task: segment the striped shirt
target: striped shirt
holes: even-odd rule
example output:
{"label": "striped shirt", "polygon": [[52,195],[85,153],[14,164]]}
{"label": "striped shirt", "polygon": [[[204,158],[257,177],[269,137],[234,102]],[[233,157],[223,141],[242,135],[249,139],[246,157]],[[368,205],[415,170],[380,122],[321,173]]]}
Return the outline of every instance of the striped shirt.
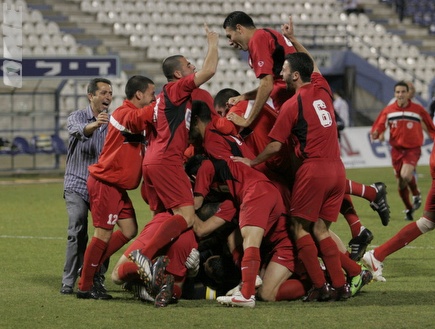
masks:
{"label": "striped shirt", "polygon": [[68,151],[66,161],[66,167],[64,181],[64,190],[73,191],[80,194],[83,199],[88,202],[89,198],[87,187],[87,180],[89,175],[88,166],[97,162],[103,146],[107,132],[107,124],[102,125],[101,127],[95,130],[91,136],[86,137],[83,132],[86,125],[96,121],[90,105],[84,109],[75,111],[70,114],[67,120],[67,129],[69,134]]}

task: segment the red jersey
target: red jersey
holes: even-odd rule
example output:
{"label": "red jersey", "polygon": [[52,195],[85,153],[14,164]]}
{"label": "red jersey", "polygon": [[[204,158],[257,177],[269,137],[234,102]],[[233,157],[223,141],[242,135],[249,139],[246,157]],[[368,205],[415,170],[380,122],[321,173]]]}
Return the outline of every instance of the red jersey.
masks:
{"label": "red jersey", "polygon": [[248,44],[249,56],[249,64],[254,71],[257,78],[260,78],[265,75],[274,75],[274,87],[270,96],[273,101],[275,110],[279,110],[281,106],[291,95],[287,90],[285,83],[280,75],[281,70],[284,63],[285,55],[296,52],[296,50],[290,41],[277,31],[272,29],[257,29]]}
{"label": "red jersey", "polygon": [[409,100],[408,106],[402,108],[398,106],[397,101],[388,106],[383,109],[375,121],[371,129],[371,132],[378,131],[379,135],[389,127],[390,129],[390,137],[389,142],[393,147],[400,148],[409,148],[422,147],[424,139],[423,130],[423,123],[427,128],[430,136],[433,140],[435,137],[435,127],[429,113],[421,106]]}
{"label": "red jersey", "polygon": [[158,95],[155,106],[153,123],[155,128],[155,132],[150,138],[143,164],[182,164],[184,161],[184,153],[188,145],[188,133],[190,129],[190,121],[192,101],[197,100],[204,101],[212,109],[214,109],[212,96],[207,91],[197,88],[194,82],[194,73],[177,81],[170,82],[164,86],[162,92]]}
{"label": "red jersey", "polygon": [[[241,134],[244,138],[245,143],[250,147],[254,154],[259,154],[265,147],[268,144],[269,140],[268,134],[273,126],[277,116],[277,114],[270,103],[266,103],[257,117],[249,127],[242,130]],[[242,117],[247,118],[250,114],[254,101],[243,100],[231,107],[228,113],[234,113]],[[237,135],[240,129],[231,121],[225,118],[218,118],[215,124],[218,130],[225,134]]]}
{"label": "red jersey", "polygon": [[129,190],[137,188],[140,182],[141,176],[141,167],[144,151],[144,131],[152,121],[153,115],[153,104],[140,109],[136,108],[129,100],[124,100],[123,104],[114,111],[110,117],[110,123],[106,139],[101,153],[97,163],[89,166],[90,175],[96,179],[116,186],[122,189]]}
{"label": "red jersey", "polygon": [[311,77],[311,83],[305,85],[300,88],[293,97],[284,103],[279,114],[275,124],[270,133],[269,137],[282,143],[285,143],[287,139],[291,138],[295,147],[295,153],[298,158],[303,159],[313,158],[328,159],[340,159],[340,154],[337,129],[334,117],[334,110],[331,90],[326,80],[321,74],[314,72]]}
{"label": "red jersey", "polygon": [[251,159],[255,157],[252,152],[243,141],[235,136],[221,134],[211,122],[206,129],[204,139],[204,147],[212,162],[215,170],[209,174],[212,176],[218,174],[219,181],[228,185],[229,191],[239,205],[241,204],[247,191],[250,186],[254,185],[260,181],[270,181],[263,173],[240,162],[235,162],[230,158],[233,156],[247,157]]}

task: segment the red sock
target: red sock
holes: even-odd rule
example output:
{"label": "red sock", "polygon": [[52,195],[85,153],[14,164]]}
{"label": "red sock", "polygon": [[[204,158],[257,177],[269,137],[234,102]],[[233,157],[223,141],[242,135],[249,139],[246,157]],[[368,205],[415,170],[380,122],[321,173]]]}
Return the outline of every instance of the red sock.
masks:
{"label": "red sock", "polygon": [[174,283],[173,290],[173,297],[177,298],[175,299],[180,299],[182,294],[182,290],[179,285],[175,284]]}
{"label": "red sock", "polygon": [[275,300],[277,301],[288,300],[295,300],[300,298],[304,296],[306,292],[304,286],[300,280],[290,279],[282,283],[278,290]]}
{"label": "red sock", "polygon": [[403,188],[405,189],[399,189],[399,194],[402,200],[405,205],[406,209],[412,209],[412,205],[410,201],[409,192],[408,187]]}
{"label": "red sock", "polygon": [[253,295],[255,295],[255,285],[256,277],[258,273],[260,266],[260,255],[259,248],[255,247],[249,247],[244,251],[244,255],[242,259],[241,266],[242,285],[241,292],[244,297],[248,299]]}
{"label": "red sock", "polygon": [[188,228],[187,223],[184,218],[180,215],[174,215],[163,222],[155,233],[153,237],[150,239],[145,247],[141,249],[141,253],[146,256],[151,260],[156,255],[157,251],[164,247],[177,237]]}
{"label": "red sock", "polygon": [[404,227],[390,239],[381,245],[379,247],[375,248],[374,255],[376,259],[382,262],[389,255],[402,248],[407,245],[418,237],[423,234],[418,227],[416,222],[412,222]]}
{"label": "red sock", "polygon": [[310,278],[313,283],[314,287],[319,288],[323,286],[326,281],[324,274],[320,266],[318,259],[318,251],[313,239],[312,239],[311,235],[308,234],[296,240],[296,244],[298,252],[298,256],[301,261],[304,265],[307,272]]}
{"label": "red sock", "polygon": [[361,227],[362,226],[359,217],[358,217],[354,208],[353,205],[351,198],[349,195],[345,194],[341,205],[340,212],[344,217],[346,220],[350,228],[351,232],[352,238],[356,237],[360,233]]}
{"label": "red sock", "polygon": [[101,263],[101,259],[107,247],[107,243],[95,237],[92,237],[91,241],[87,247],[85,252],[83,265],[80,279],[78,283],[78,286],[81,291],[88,291],[92,289],[94,276]]}
{"label": "red sock", "polygon": [[411,180],[408,184],[409,188],[410,189],[413,196],[417,196],[420,195],[420,192],[417,186],[417,183],[414,175],[413,175]]}
{"label": "red sock", "polygon": [[371,202],[375,200],[377,192],[377,190],[372,186],[366,185],[349,180],[346,180],[346,186],[345,193],[348,194],[358,196],[363,198]]}
{"label": "red sock", "polygon": [[123,235],[122,231],[118,230],[114,231],[116,232],[113,232],[109,241],[105,252],[103,256],[102,255],[101,263],[103,263],[112,255],[122,247],[128,242],[129,242],[129,239]]}
{"label": "red sock", "polygon": [[340,259],[342,268],[343,268],[349,277],[353,277],[359,275],[361,271],[361,267],[360,265],[350,258],[348,253],[341,253],[340,251]]}
{"label": "red sock", "polygon": [[232,257],[234,262],[237,267],[240,267],[240,265],[243,255],[243,251],[238,247],[236,247],[232,252]]}
{"label": "red sock", "polygon": [[327,237],[319,242],[319,246],[320,254],[322,258],[331,280],[332,286],[336,288],[342,287],[346,282],[345,277],[343,273],[340,258],[340,253],[336,244],[331,237]]}
{"label": "red sock", "polygon": [[119,279],[125,282],[129,281],[140,280],[140,276],[138,273],[138,266],[134,263],[129,261],[122,264],[118,267],[118,275]]}

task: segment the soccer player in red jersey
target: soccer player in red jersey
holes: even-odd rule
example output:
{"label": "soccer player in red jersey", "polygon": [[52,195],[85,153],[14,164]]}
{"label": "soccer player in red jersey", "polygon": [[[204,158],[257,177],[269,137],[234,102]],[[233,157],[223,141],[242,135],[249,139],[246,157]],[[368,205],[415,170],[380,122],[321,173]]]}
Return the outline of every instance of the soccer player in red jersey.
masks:
{"label": "soccer player in red jersey", "polygon": [[[86,250],[80,279],[78,286],[77,297],[87,299],[111,299],[111,295],[93,288],[93,279],[94,275],[103,262],[134,237],[137,233],[137,224],[134,209],[127,192],[138,187],[141,177],[141,165],[144,152],[144,131],[152,120],[153,112],[153,107],[149,104],[155,100],[155,85],[150,79],[142,76],[133,76],[128,80],[125,89],[127,99],[112,114],[109,121],[109,128],[102,151],[97,163],[89,166],[90,175],[87,182],[90,199],[90,207],[94,228],[94,235]],[[113,232],[115,224],[119,226],[119,230]]]}
{"label": "soccer player in red jersey", "polygon": [[230,46],[245,51],[249,51],[249,64],[260,81],[258,88],[252,91],[247,92],[241,95],[230,99],[232,106],[241,100],[255,100],[251,113],[246,119],[233,113],[228,118],[234,121],[238,126],[247,127],[251,125],[256,118],[267,101],[271,99],[273,105],[273,109],[278,113],[281,106],[292,94],[287,91],[285,83],[280,74],[285,55],[296,51],[291,42],[285,38],[281,33],[273,29],[257,29],[251,17],[242,11],[234,11],[225,18],[223,25]]}
{"label": "soccer player in red jersey", "polygon": [[410,223],[404,227],[390,239],[373,250],[366,252],[362,260],[369,268],[372,272],[374,281],[386,281],[382,274],[383,268],[383,262],[386,257],[406,246],[411,242],[420,236],[430,231],[434,230],[435,226],[435,149],[433,147],[430,158],[430,170],[432,179],[432,183],[429,192],[428,192],[423,214],[424,215],[415,222]]}
{"label": "soccer player in red jersey", "polygon": [[[435,136],[435,127],[429,114],[422,106],[415,103],[409,98],[409,85],[404,81],[399,81],[394,87],[396,102],[384,108],[379,115],[372,126],[371,133],[371,140],[383,139],[383,134],[388,127],[390,130],[390,139],[392,163],[398,183],[399,194],[406,208],[405,212],[407,220],[413,220],[413,212],[421,206],[421,197],[414,174],[417,163],[421,155],[421,147],[424,141],[423,130],[427,132],[433,140]],[[410,201],[410,191],[413,197],[413,202]]]}
{"label": "soccer player in red jersey", "polygon": [[[213,169],[208,176],[212,177],[216,176],[219,181],[226,184],[236,204],[239,208],[239,225],[243,241],[243,256],[241,262],[242,289],[231,296],[222,296],[218,298],[218,302],[228,305],[247,307],[255,307],[255,281],[260,268],[260,246],[263,242],[270,247],[272,259],[268,266],[264,275],[263,286],[265,290],[264,299],[274,300],[279,288],[291,275],[294,265],[294,256],[293,247],[287,233],[284,216],[285,208],[279,192],[268,178],[261,172],[231,160],[232,156],[241,156],[254,157],[253,153],[238,136],[224,135],[217,130],[212,120],[211,111],[207,104],[196,101],[192,109],[192,124],[191,135],[193,140],[202,140],[204,148],[211,161],[208,168]],[[198,218],[194,225],[195,230],[203,224]]]}
{"label": "soccer player in red jersey", "polygon": [[[278,152],[285,141],[293,140],[296,155],[302,162],[296,173],[290,204],[293,209],[290,210],[299,258],[303,263],[313,284],[304,301],[335,299],[348,299],[351,295],[350,288],[342,271],[341,255],[329,231],[329,225],[337,220],[344,194],[346,177],[344,166],[341,160],[331,90],[309,53],[294,36],[291,17],[290,24],[283,25],[283,31],[299,52],[287,55],[282,70],[283,77],[289,89],[295,90],[295,94],[282,107],[276,122],[269,135],[271,141],[262,152],[254,160],[235,158],[234,161],[241,161],[251,166],[256,166]],[[320,253],[331,279],[332,287],[328,284],[317,258]],[[319,247],[319,252],[316,246],[316,241]]]}
{"label": "soccer player in red jersey", "polygon": [[212,31],[205,25],[208,44],[208,51],[201,70],[196,71],[196,67],[181,55],[170,56],[163,61],[162,68],[168,81],[157,98],[154,114],[154,131],[151,135],[148,147],[143,161],[142,172],[144,180],[143,194],[152,211],[156,213],[171,210],[174,215],[165,221],[155,233],[151,241],[143,248],[133,251],[130,255],[130,259],[140,267],[143,274],[143,280],[147,275],[151,276],[149,260],[153,258],[157,251],[167,244],[193,225],[196,216],[193,204],[193,195],[190,181],[184,170],[184,153],[189,144],[189,136],[191,108],[193,100],[201,100],[213,107],[213,99],[209,93],[199,88],[203,84],[212,78],[216,71],[218,62],[218,34]]}

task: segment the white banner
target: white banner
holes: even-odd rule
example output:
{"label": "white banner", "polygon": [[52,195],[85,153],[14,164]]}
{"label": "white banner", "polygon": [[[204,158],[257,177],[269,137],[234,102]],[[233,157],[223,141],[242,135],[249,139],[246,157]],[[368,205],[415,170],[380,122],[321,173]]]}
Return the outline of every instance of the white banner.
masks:
{"label": "white banner", "polygon": [[[387,130],[384,142],[375,141],[371,144],[369,135],[371,127],[346,127],[341,133],[341,154],[343,162],[346,168],[380,167],[391,167],[390,145],[388,142],[389,135]],[[430,152],[432,151],[433,141],[425,135],[426,138],[422,147],[422,155],[417,165],[429,165]]]}

